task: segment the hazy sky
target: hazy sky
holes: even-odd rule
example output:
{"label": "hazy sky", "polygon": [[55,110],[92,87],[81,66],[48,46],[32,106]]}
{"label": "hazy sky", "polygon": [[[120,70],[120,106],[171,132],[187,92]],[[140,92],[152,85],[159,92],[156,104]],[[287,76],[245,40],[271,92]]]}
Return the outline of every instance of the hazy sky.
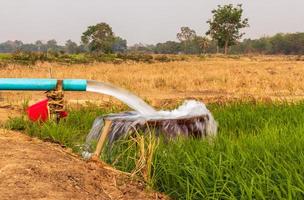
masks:
{"label": "hazy sky", "polygon": [[128,44],[132,44],[141,42],[147,44],[161,42],[168,40],[176,40],[176,34],[181,26],[188,26],[196,30],[199,35],[205,33],[208,27],[206,22],[211,16],[211,10],[219,4],[238,3],[243,3],[245,17],[249,17],[250,28],[246,29],[246,37],[256,38],[265,35],[271,35],[278,32],[304,32],[304,0],[232,0],[228,1],[220,0],[107,0],[109,1],[101,0],[0,0],[0,42],[17,39],[26,42],[33,42],[37,40],[41,40],[56,39],[60,44],[69,39],[79,42],[82,33],[88,25],[93,25],[99,22],[107,22],[113,27],[113,31],[118,35],[128,40]]}

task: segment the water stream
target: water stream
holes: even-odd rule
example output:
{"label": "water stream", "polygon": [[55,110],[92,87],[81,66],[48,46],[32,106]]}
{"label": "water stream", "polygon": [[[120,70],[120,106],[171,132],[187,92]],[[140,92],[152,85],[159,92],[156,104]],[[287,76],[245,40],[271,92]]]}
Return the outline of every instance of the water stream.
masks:
{"label": "water stream", "polygon": [[168,111],[160,110],[162,111],[157,111],[152,107],[142,100],[142,99],[128,91],[120,88],[108,83],[93,81],[88,80],[87,85],[87,91],[92,92],[109,95],[114,97],[120,100],[131,108],[135,110],[136,112],[129,116],[124,116],[127,118],[133,118],[155,119],[175,119],[188,117],[192,117],[204,115],[208,115],[211,123],[214,123],[214,127],[216,127],[216,124],[210,111],[206,108],[205,104],[194,100],[186,101],[178,108],[174,110]]}
{"label": "water stream", "polygon": [[156,114],[156,110],[146,103],[140,98],[126,90],[119,88],[108,83],[93,81],[88,81],[87,86],[87,91],[92,92],[109,95],[114,97],[120,100],[126,104],[131,108],[132,108],[139,113],[143,115],[152,115]]}

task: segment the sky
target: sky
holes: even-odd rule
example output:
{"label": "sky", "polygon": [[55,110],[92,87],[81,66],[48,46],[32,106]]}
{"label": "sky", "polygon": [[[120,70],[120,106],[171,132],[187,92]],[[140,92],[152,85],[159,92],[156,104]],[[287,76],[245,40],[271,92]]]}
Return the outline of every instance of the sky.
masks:
{"label": "sky", "polygon": [[204,34],[208,29],[208,25],[206,22],[211,16],[211,10],[222,4],[243,4],[244,12],[244,16],[249,18],[250,27],[245,29],[245,38],[255,38],[272,35],[279,32],[304,32],[304,0],[228,0],[152,0],[99,0],[0,0],[0,43],[9,40],[21,40],[25,42],[33,42],[37,40],[41,40],[46,41],[50,39],[56,39],[60,44],[64,44],[65,40],[71,39],[76,42],[80,42],[80,37],[89,25],[93,25],[101,22],[105,22],[111,25],[116,35],[128,40],[129,46],[136,43],[153,44],[170,40],[176,40],[176,34],[182,26],[188,26],[196,31],[200,35]]}

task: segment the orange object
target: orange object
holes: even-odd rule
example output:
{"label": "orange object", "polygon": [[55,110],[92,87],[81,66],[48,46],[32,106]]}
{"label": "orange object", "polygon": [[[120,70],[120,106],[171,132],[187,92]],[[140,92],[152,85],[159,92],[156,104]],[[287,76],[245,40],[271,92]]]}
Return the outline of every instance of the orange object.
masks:
{"label": "orange object", "polygon": [[27,111],[28,116],[31,121],[42,121],[44,122],[48,120],[49,116],[48,103],[48,99],[46,99],[41,101],[40,101],[33,105],[28,108]]}

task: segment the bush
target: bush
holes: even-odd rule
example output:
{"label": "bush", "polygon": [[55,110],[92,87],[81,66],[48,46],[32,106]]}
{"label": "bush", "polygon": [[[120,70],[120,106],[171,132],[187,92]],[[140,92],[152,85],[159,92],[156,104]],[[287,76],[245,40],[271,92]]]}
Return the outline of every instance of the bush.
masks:
{"label": "bush", "polygon": [[124,53],[112,54],[94,53],[72,54],[66,54],[63,52],[50,51],[46,52],[30,52],[18,51],[14,53],[5,55],[0,54],[0,67],[6,66],[6,65],[11,63],[13,64],[30,65],[34,65],[38,62],[53,62],[65,64],[87,64],[95,62],[101,62],[118,64],[129,61],[138,62],[149,63],[160,62],[183,61],[187,60],[187,56],[179,55],[154,55],[143,53]]}
{"label": "bush", "polygon": [[165,55],[158,55],[154,57],[155,60],[161,62],[168,62],[172,61],[172,59]]}
{"label": "bush", "polygon": [[24,52],[18,51],[14,53],[13,52],[11,59],[13,61],[19,64],[32,65],[36,64],[39,60],[41,62],[48,61],[48,58],[46,53],[38,52]]}
{"label": "bush", "polygon": [[125,61],[132,61],[139,62],[152,63],[153,61],[153,56],[149,54],[137,53],[133,53],[129,54],[117,54],[117,58],[119,58]]}

